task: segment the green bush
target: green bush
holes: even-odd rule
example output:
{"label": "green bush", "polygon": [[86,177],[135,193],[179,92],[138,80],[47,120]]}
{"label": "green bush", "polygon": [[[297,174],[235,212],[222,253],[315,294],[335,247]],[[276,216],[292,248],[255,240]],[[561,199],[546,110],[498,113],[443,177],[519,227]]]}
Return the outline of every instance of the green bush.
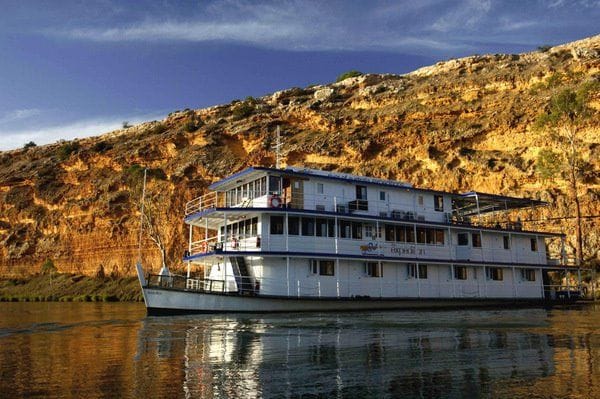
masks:
{"label": "green bush", "polygon": [[73,153],[77,152],[80,148],[80,144],[77,142],[73,142],[69,143],[65,143],[58,149],[57,154],[58,158],[62,161],[63,161],[70,157]]}
{"label": "green bush", "polygon": [[351,70],[341,74],[337,77],[336,82],[339,82],[348,78],[361,76],[363,73],[357,70]]}
{"label": "green bush", "polygon": [[97,153],[102,153],[112,148],[112,145],[104,141],[100,141],[95,144],[94,145],[92,148],[93,151]]}
{"label": "green bush", "polygon": [[57,269],[55,265],[51,259],[47,259],[41,266],[40,270],[41,274],[45,275],[52,274],[57,272]]}
{"label": "green bush", "polygon": [[537,47],[538,51],[544,53],[549,51],[552,47],[553,46],[547,45],[542,45]]}
{"label": "green bush", "polygon": [[37,146],[35,142],[31,141],[29,142],[24,145],[24,149],[28,149],[34,147],[36,147]]}
{"label": "green bush", "polygon": [[253,114],[253,113],[255,109],[254,105],[252,103],[245,101],[247,102],[243,102],[238,105],[233,109],[232,114],[235,120],[238,120],[243,119]]}

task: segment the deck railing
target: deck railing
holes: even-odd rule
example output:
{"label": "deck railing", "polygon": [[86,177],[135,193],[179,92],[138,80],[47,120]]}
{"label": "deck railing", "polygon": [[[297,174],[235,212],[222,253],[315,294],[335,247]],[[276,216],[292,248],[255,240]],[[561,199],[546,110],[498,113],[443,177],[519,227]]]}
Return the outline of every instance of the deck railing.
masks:
{"label": "deck railing", "polygon": [[286,192],[268,192],[262,191],[241,191],[234,193],[214,192],[201,196],[190,201],[185,206],[185,216],[219,207],[228,208],[272,208],[310,210],[347,214],[378,216],[409,223],[426,222],[464,226],[470,228],[480,228],[516,231],[528,230],[521,220],[505,220],[491,219],[484,217],[469,217],[461,216],[449,208],[442,211],[436,211],[433,205],[415,205],[413,201],[397,202],[375,199],[365,200],[347,196],[334,196],[323,194],[290,194]]}
{"label": "deck railing", "polygon": [[[514,288],[511,296],[498,296],[498,283],[488,280],[481,282],[466,282],[459,280],[432,283],[424,279],[408,279],[404,282],[388,281],[383,278],[365,276],[362,281],[349,282],[340,280],[333,281],[316,277],[306,280],[292,280],[289,284],[279,279],[226,275],[219,279],[200,278],[175,275],[167,276],[150,274],[147,279],[147,288],[160,288],[181,291],[209,293],[225,293],[233,295],[258,295],[262,292],[272,295],[276,295],[299,298],[304,297],[352,297],[358,299],[367,298],[394,297],[390,292],[395,291],[397,297],[403,295],[411,297],[433,297],[437,296],[441,298],[492,298],[496,297],[511,298],[525,298],[519,290],[528,289],[524,286],[511,284],[507,285]],[[548,300],[570,300],[583,299],[585,295],[584,285],[580,284],[551,284],[549,285],[538,285],[539,295],[530,298],[544,298]]]}

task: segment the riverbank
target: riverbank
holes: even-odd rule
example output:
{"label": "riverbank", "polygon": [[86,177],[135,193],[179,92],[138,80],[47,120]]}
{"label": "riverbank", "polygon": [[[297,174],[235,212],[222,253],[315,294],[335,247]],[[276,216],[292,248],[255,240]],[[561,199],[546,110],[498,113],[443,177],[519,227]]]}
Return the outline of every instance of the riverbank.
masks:
{"label": "riverbank", "polygon": [[0,301],[7,302],[40,302],[44,301],[79,302],[109,302],[124,301],[137,302],[143,300],[139,283],[136,277],[112,278],[101,278],[78,275],[53,273],[55,274],[42,274],[26,279],[0,279]]}

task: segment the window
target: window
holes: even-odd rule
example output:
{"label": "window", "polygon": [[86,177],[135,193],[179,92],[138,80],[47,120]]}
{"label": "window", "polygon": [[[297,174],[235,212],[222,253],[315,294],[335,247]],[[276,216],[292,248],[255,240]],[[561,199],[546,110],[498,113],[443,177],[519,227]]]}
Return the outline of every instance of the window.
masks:
{"label": "window", "polygon": [[355,239],[362,239],[362,223],[358,222],[352,222],[352,238]]}
{"label": "window", "polygon": [[417,243],[426,243],[426,229],[424,228],[418,228],[416,229],[417,239]]}
{"label": "window", "polygon": [[323,194],[324,192],[324,187],[323,183],[317,183],[316,185],[317,193],[319,194]]}
{"label": "window", "polygon": [[327,219],[321,218],[317,218],[316,221],[316,236],[323,237],[327,237],[328,231],[327,223]]}
{"label": "window", "polygon": [[537,243],[537,239],[536,238],[532,238],[530,239],[531,243],[531,251],[537,251],[538,249]]}
{"label": "window", "polygon": [[399,226],[395,226],[395,229],[396,241],[401,242],[406,242],[406,227],[401,225],[397,225]]}
{"label": "window", "polygon": [[301,234],[304,236],[314,236],[315,234],[315,219],[313,218],[307,217],[303,217],[301,218],[302,222],[302,229]]}
{"label": "window", "polygon": [[418,203],[419,205],[423,205],[424,204],[424,200],[422,195],[419,195],[418,198]]}
{"label": "window", "polygon": [[381,272],[383,271],[378,262],[366,262],[365,265],[365,274],[370,277],[382,277],[383,273]]}
{"label": "window", "polygon": [[458,245],[461,246],[466,246],[469,244],[468,237],[468,233],[459,233],[458,236]]}
{"label": "window", "polygon": [[351,238],[351,222],[344,220],[340,220],[339,223],[339,237],[342,238]]}
{"label": "window", "polygon": [[276,216],[272,215],[270,218],[270,233],[273,234],[283,234],[284,228],[284,220],[283,216]]}
{"label": "window", "polygon": [[488,267],[490,268],[486,268],[486,275],[488,280],[501,281],[503,280],[503,269],[498,267]]}
{"label": "window", "polygon": [[380,191],[379,194],[379,198],[381,201],[385,201],[386,199],[386,192],[384,191]]}
{"label": "window", "polygon": [[367,187],[365,186],[357,185],[356,188],[356,199],[361,200],[367,200]]}
{"label": "window", "polygon": [[335,267],[334,266],[334,261],[332,260],[320,260],[319,263],[319,274],[323,276],[333,276],[334,274]]}
{"label": "window", "polygon": [[427,279],[427,265],[421,264],[418,265],[414,264],[409,264],[407,265],[408,277],[410,278]]}
{"label": "window", "polygon": [[281,186],[281,178],[278,176],[269,176],[269,193],[272,193],[279,194],[281,190],[280,184]]}
{"label": "window", "polygon": [[475,247],[482,247],[482,244],[481,237],[480,233],[472,233],[472,246]]}
{"label": "window", "polygon": [[434,207],[435,211],[443,211],[444,209],[444,205],[443,196],[441,195],[434,195]]}
{"label": "window", "polygon": [[312,259],[309,262],[309,273],[314,274],[318,274],[319,262],[318,260]]}
{"label": "window", "polygon": [[435,232],[435,244],[438,245],[444,245],[445,241],[445,235],[444,230],[440,229],[436,229]]}
{"label": "window", "polygon": [[328,236],[331,237],[335,237],[335,220],[333,219],[327,219],[328,232]]}
{"label": "window", "polygon": [[532,282],[536,280],[535,271],[535,269],[521,269],[522,280],[525,281],[530,281]]}
{"label": "window", "polygon": [[503,248],[506,249],[510,249],[510,236],[506,235],[504,235],[503,238]]}
{"label": "window", "polygon": [[466,280],[467,278],[467,267],[465,266],[454,266],[454,279],[459,280]]}
{"label": "window", "polygon": [[395,229],[393,225],[387,225],[386,223],[385,228],[385,240],[388,241],[396,241],[395,234]]}
{"label": "window", "polygon": [[288,234],[291,235],[299,235],[300,231],[300,224],[299,217],[290,217],[292,216],[288,217]]}
{"label": "window", "polygon": [[375,226],[374,226],[370,224],[365,224],[364,226],[365,238],[368,239],[376,238],[375,231]]}

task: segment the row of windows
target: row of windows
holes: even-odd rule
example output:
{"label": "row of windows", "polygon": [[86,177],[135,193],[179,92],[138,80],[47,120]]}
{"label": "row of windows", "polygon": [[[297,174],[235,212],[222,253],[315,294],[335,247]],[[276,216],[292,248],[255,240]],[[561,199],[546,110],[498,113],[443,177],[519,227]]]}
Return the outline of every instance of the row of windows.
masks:
{"label": "row of windows", "polygon": [[[445,231],[441,229],[419,227],[415,228],[409,225],[386,225],[379,227],[385,231],[385,240],[389,241],[440,245],[444,245]],[[288,235],[294,235],[328,237],[335,237],[335,220],[330,218],[321,218],[288,216]],[[346,220],[338,220],[338,238],[361,239],[373,239],[381,236],[381,231],[376,231],[376,225],[365,223]],[[284,224],[285,220],[283,216],[272,215],[270,221],[270,233],[275,235],[284,234],[285,228]]]}
{"label": "row of windows", "polygon": [[[257,236],[258,216],[253,218],[239,221],[240,222],[232,223],[227,225],[227,237],[240,237]],[[224,226],[221,226],[220,231],[222,238],[224,235]]]}
{"label": "row of windows", "polygon": [[[321,260],[311,259],[309,263],[310,273],[314,275],[335,276],[335,264],[333,260]],[[407,278],[412,279],[428,279],[427,264],[407,264]],[[365,262],[365,267],[364,274],[369,277],[383,277],[383,265],[378,262]],[[487,280],[499,281],[503,281],[503,269],[499,267],[487,267],[485,270]],[[467,270],[467,266],[454,266],[454,271],[453,275],[455,280],[467,280],[468,276]],[[521,280],[533,282],[536,278],[536,274],[535,269],[521,269]],[[473,279],[477,279],[477,269],[474,269],[474,274]]]}
{"label": "row of windows", "polygon": [[[469,233],[458,233],[458,246],[465,246],[469,245]],[[482,247],[482,241],[480,233],[471,233],[471,237],[472,247]],[[530,238],[530,245],[531,251],[536,252],[538,249],[537,242],[537,238]],[[510,237],[507,235],[503,235],[503,248],[508,250],[510,247]]]}

